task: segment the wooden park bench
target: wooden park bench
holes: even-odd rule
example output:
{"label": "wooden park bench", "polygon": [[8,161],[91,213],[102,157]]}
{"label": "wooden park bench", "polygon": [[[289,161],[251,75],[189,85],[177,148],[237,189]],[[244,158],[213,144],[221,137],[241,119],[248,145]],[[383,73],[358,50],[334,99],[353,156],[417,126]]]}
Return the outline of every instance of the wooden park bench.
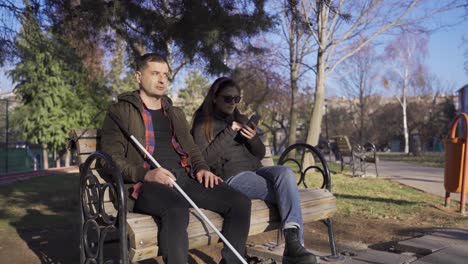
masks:
{"label": "wooden park bench", "polygon": [[[142,260],[156,257],[158,252],[157,236],[158,230],[157,225],[152,217],[148,215],[134,213],[127,210],[128,193],[124,185],[121,173],[109,155],[100,151],[100,131],[95,129],[73,130],[70,134],[80,165],[80,204],[81,218],[80,251],[80,263],[108,263],[105,259],[109,257],[108,250],[109,244],[118,245],[120,254],[120,263],[132,263]],[[319,220],[326,224],[328,231],[331,254],[330,258],[339,258],[336,251],[333,227],[332,216],[336,211],[336,200],[331,191],[330,173],[326,162],[321,153],[314,147],[304,144],[296,144],[287,148],[279,160],[279,164],[294,164],[300,175],[299,181],[307,187],[305,178],[310,171],[318,171],[313,175],[320,175],[323,181],[321,188],[312,188],[300,189],[301,205],[305,223]],[[252,204],[251,221],[249,236],[272,230],[278,229],[281,225],[276,207],[259,200],[253,200]],[[188,227],[189,247],[194,248],[218,243],[218,237],[192,208]],[[218,214],[207,210],[203,210],[216,227],[222,229],[223,218]],[[301,156],[308,152],[312,154],[317,162],[308,168],[302,168]],[[292,149],[297,158],[291,158],[287,155]]]}
{"label": "wooden park bench", "polygon": [[[362,146],[358,144],[351,146],[351,145],[347,136],[336,136],[332,137],[336,144],[336,148],[338,152],[341,166],[341,171],[343,171],[345,165],[349,165],[351,169],[353,176],[361,175],[365,175],[369,163],[373,163],[375,167],[376,176],[378,176],[378,164],[379,160],[376,151],[375,145],[369,142]],[[348,158],[347,162],[344,158]]]}

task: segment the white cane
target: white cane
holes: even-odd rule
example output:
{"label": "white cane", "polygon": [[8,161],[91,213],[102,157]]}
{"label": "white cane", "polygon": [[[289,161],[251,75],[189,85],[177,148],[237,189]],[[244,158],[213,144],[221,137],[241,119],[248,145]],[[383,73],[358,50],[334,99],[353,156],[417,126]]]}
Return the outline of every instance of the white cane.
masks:
{"label": "white cane", "polygon": [[[214,225],[208,218],[200,209],[191,199],[179,185],[171,178],[169,179],[173,185],[182,195],[198,213],[204,220],[216,233],[231,250],[243,264],[248,264],[244,259],[230,243]],[[152,162],[155,167],[160,168],[162,167],[147,150],[142,146],[138,140],[125,129],[118,119],[114,114],[109,112],[110,117],[118,126],[123,132],[127,136],[131,139],[133,143],[135,143],[138,147]]]}

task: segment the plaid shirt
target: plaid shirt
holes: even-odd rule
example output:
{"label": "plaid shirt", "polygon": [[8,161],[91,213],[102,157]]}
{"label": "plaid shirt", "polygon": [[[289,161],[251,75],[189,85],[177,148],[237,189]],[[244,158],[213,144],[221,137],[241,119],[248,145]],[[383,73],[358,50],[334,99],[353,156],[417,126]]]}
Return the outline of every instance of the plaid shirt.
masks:
{"label": "plaid shirt", "polygon": [[[143,102],[143,107],[142,116],[144,121],[145,127],[145,135],[146,139],[145,146],[146,150],[150,153],[154,153],[155,147],[155,142],[154,129],[151,112]],[[172,135],[172,145],[181,158],[181,165],[187,172],[191,177],[194,177],[193,172],[189,163],[189,156],[187,152],[183,150],[181,146],[178,142],[175,136],[172,122],[170,122],[171,131]],[[137,199],[141,185],[141,181],[133,186],[134,190],[131,196],[135,199]],[[150,158],[145,155],[144,160],[144,167],[152,169],[155,167],[151,165]],[[161,106],[163,111],[163,115],[167,117],[167,111],[162,100],[161,101]]]}

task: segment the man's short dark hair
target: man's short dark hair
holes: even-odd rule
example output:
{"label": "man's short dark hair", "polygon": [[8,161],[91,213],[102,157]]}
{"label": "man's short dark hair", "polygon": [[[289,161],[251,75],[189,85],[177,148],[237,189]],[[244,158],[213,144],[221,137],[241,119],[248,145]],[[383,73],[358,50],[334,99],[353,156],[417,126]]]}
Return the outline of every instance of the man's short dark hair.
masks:
{"label": "man's short dark hair", "polygon": [[166,60],[160,55],[156,53],[147,53],[139,57],[136,64],[136,70],[139,71],[144,70],[142,69],[146,68],[148,62],[155,62],[164,63],[168,64]]}

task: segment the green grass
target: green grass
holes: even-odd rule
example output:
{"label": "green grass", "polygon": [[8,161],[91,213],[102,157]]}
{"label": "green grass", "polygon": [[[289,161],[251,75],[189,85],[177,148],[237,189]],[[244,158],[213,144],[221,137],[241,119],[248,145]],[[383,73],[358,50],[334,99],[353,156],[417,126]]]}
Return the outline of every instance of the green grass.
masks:
{"label": "green grass", "polygon": [[404,186],[398,183],[376,178],[352,178],[338,174],[333,176],[333,181],[332,190],[337,198],[338,211],[345,216],[351,215],[357,213],[365,215],[371,218],[393,218],[398,219],[410,217],[416,213],[423,211],[429,205],[439,204],[443,201],[443,197],[435,197],[409,187]]}
{"label": "green grass", "polygon": [[[328,163],[331,174],[332,190],[337,199],[338,213],[341,217],[354,216],[358,216],[371,219],[392,219],[401,220],[414,219],[415,215],[423,216],[428,214],[429,212],[434,213],[432,209],[436,209],[435,214],[439,213],[442,218],[448,213],[454,213],[454,220],[465,219],[455,212],[457,207],[454,202],[451,209],[442,209],[444,198],[422,192],[413,188],[405,186],[397,182],[376,178],[361,178],[345,176],[340,173],[340,163],[330,162]],[[409,161],[414,160],[437,161],[444,157],[440,154],[426,154],[421,157],[410,157],[398,155],[390,155],[397,160]],[[319,172],[307,172],[306,183],[309,188],[320,188],[323,183],[322,177]],[[286,164],[292,166],[293,162]]]}
{"label": "green grass", "polygon": [[379,153],[378,155],[381,160],[396,161],[401,161],[416,164],[433,167],[437,167],[444,168],[444,153],[434,152],[421,153],[421,156],[413,156],[412,154],[396,153]]}
{"label": "green grass", "polygon": [[[462,215],[456,212],[459,207],[459,203],[453,201],[451,209],[447,209],[443,207],[444,198],[433,195],[405,186],[393,181],[376,178],[361,178],[345,176],[342,174],[332,174],[332,193],[336,196],[338,209],[337,214],[341,217],[354,217],[358,216],[364,219],[392,219],[404,221],[410,221],[416,219],[432,220],[439,225],[441,220],[445,224],[450,225],[461,221],[466,226],[468,223],[468,217]],[[315,187],[320,186],[322,182],[318,173],[309,173],[311,177],[307,179],[307,185]]]}
{"label": "green grass", "polygon": [[78,204],[79,199],[78,196],[79,176],[76,174],[57,174],[59,175],[44,176],[31,179],[4,186],[0,186],[0,228],[17,228],[21,229],[68,226],[79,223]]}
{"label": "green grass", "polygon": [[[391,181],[377,178],[353,178],[336,173],[332,173],[332,191],[337,198],[338,211],[337,215],[342,217],[355,216],[371,219],[395,219],[403,221],[419,217],[423,219],[429,218],[434,219],[442,218],[447,222],[462,222],[468,226],[468,217],[463,217],[456,211],[458,207],[457,202],[453,201],[451,209],[442,208],[444,197],[437,197]],[[63,227],[78,226],[79,219],[78,208],[78,190],[79,176],[75,174],[62,174],[40,177],[0,187],[0,228],[20,229],[54,227]],[[307,184],[311,187],[320,187],[322,183],[321,176],[315,171],[307,176]],[[339,171],[339,164],[330,163],[331,170]]]}

